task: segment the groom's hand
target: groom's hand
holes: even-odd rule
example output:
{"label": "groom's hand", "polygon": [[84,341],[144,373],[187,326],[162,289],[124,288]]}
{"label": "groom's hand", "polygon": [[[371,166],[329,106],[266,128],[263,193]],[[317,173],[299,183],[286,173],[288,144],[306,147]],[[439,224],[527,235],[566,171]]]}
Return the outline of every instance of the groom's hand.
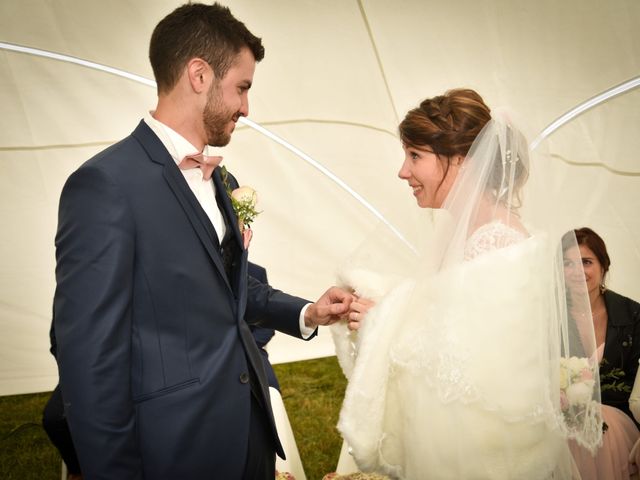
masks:
{"label": "groom's hand", "polygon": [[314,327],[322,325],[330,325],[345,317],[353,300],[353,295],[349,292],[343,289],[336,287],[331,287],[314,303],[309,306],[306,311],[304,320],[307,327]]}

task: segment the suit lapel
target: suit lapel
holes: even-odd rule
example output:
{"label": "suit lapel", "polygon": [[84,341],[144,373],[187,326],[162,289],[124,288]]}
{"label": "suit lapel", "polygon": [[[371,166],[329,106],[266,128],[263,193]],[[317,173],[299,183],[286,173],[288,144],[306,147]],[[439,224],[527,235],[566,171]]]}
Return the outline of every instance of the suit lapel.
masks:
{"label": "suit lapel", "polygon": [[213,173],[212,177],[216,190],[216,194],[222,214],[226,222],[227,228],[230,228],[234,237],[234,241],[243,249],[243,241],[239,230],[238,221],[234,211],[221,175],[221,168],[216,168]]}
{"label": "suit lapel", "polygon": [[185,213],[194,230],[223,279],[235,301],[236,320],[239,324],[240,337],[250,364],[257,377],[263,403],[273,429],[277,452],[284,457],[284,453],[276,432],[268,391],[268,384],[257,345],[244,320],[248,294],[246,285],[248,253],[244,248],[236,217],[218,168],[214,170],[213,178],[221,211],[232,237],[231,241],[237,244],[236,253],[239,266],[233,275],[238,282],[237,296],[235,296],[225,271],[220,250],[220,242],[210,221],[174,161],[162,143],[143,120],[132,134],[140,143],[147,153],[151,161],[162,165],[162,174]]}
{"label": "suit lapel", "polygon": [[146,151],[152,161],[163,165],[163,176],[180,204],[194,230],[230,291],[232,291],[231,286],[225,272],[220,252],[220,242],[210,221],[172,158],[162,143],[147,125],[142,120],[138,127],[134,130],[133,135],[141,144]]}
{"label": "suit lapel", "polygon": [[268,389],[268,381],[256,342],[244,318],[246,310],[248,291],[247,287],[248,269],[248,251],[244,247],[237,219],[221,175],[221,168],[216,168],[212,176],[216,189],[217,199],[221,210],[227,224],[227,228],[231,229],[233,237],[232,241],[236,243],[238,248],[234,248],[238,256],[237,260],[238,268],[233,276],[237,280],[236,289],[238,304],[237,318],[240,335],[249,361],[258,380],[258,385],[261,391],[261,399],[265,412],[269,417],[271,426],[274,432],[274,436],[277,441],[276,449],[279,454],[283,454],[284,452],[275,429],[275,424]]}

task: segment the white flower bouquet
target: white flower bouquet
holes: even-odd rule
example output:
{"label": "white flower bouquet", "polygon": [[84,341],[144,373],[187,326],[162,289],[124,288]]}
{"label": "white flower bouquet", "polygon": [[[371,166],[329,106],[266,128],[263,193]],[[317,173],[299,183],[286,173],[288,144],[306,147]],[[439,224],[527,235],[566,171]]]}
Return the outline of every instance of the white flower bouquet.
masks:
{"label": "white flower bouquet", "polygon": [[569,406],[582,405],[592,400],[593,392],[593,388],[595,384],[592,368],[587,357],[575,357],[560,358],[560,370],[561,406],[564,411]]}
{"label": "white flower bouquet", "polygon": [[595,383],[593,366],[588,358],[571,356],[573,357],[560,359],[560,407],[563,414],[567,427],[570,429],[579,425],[584,419],[585,414],[591,407],[594,402],[594,389]]}

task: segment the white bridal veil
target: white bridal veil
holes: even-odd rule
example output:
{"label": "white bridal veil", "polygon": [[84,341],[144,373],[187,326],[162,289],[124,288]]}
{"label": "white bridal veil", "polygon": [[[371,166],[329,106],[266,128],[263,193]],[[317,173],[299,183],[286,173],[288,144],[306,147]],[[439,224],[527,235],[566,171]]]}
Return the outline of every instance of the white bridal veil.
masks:
{"label": "white bridal veil", "polygon": [[[373,236],[350,259],[340,273],[342,283],[377,301],[358,333],[349,333],[342,324],[333,329],[339,360],[349,380],[339,426],[361,469],[381,471],[398,478],[420,478],[436,470],[442,478],[506,478],[563,478],[570,477],[569,438],[594,451],[602,437],[597,359],[586,286],[582,284],[566,285],[563,269],[574,261],[563,257],[576,244],[569,225],[555,225],[541,214],[553,198],[535,198],[527,189],[528,181],[539,182],[536,158],[531,158],[527,141],[509,115],[496,112],[475,140],[440,211],[420,210],[414,226],[424,227],[422,233],[411,235],[413,250],[380,233]],[[530,218],[525,218],[523,204],[534,203]]]}

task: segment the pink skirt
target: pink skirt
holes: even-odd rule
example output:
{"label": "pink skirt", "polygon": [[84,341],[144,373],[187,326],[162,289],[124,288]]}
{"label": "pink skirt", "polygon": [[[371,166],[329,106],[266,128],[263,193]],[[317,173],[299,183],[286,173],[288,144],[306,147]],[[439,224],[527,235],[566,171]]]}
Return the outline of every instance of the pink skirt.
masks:
{"label": "pink skirt", "polygon": [[638,478],[638,468],[636,464],[629,461],[629,455],[635,444],[640,438],[640,432],[630,417],[617,408],[602,404],[602,416],[608,427],[603,436],[603,443],[594,456],[584,448],[571,441],[570,448],[582,480],[626,480]]}

